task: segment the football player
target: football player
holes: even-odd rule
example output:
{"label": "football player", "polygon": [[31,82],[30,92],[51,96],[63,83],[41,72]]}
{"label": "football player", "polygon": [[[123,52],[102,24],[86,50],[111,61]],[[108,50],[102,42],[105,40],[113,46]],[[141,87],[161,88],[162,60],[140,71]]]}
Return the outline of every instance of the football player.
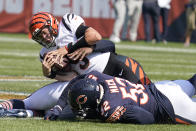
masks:
{"label": "football player", "polygon": [[[157,83],[148,85],[136,84],[122,78],[114,77],[94,71],[84,75],[78,76],[70,82],[68,86],[63,92],[56,106],[46,113],[45,119],[56,120],[62,111],[69,103],[73,111],[78,117],[83,118],[99,118],[106,122],[118,122],[140,124],[167,123],[171,123],[196,124],[196,104],[191,97],[195,94],[196,82],[196,74],[191,79],[187,80],[162,81]],[[185,87],[187,90],[185,91]]]}
{"label": "football player", "polygon": [[[93,70],[96,70],[100,72],[114,76],[115,75],[122,75],[122,77],[125,77],[131,81],[132,81],[130,77],[134,77],[133,72],[137,78],[138,82],[140,81],[144,84],[149,84],[150,82],[149,78],[146,75],[141,66],[138,62],[133,59],[110,53],[111,52],[106,45],[108,45],[112,41],[101,40],[101,36],[96,30],[91,27],[86,26],[84,20],[80,16],[73,14],[65,14],[62,18],[61,22],[58,25],[58,22],[52,14],[45,12],[37,12],[31,19],[29,28],[32,39],[39,43],[39,44],[43,46],[42,50],[40,52],[40,59],[42,63],[43,71],[44,76],[51,78],[54,78],[58,80],[63,81],[62,76],[57,73],[58,72],[53,71],[52,67],[56,62],[58,60],[57,57],[66,55],[69,60],[73,70],[79,74],[87,73]],[[93,53],[91,49],[91,51],[87,53],[83,53],[86,51],[80,51],[82,47],[86,47],[93,48]],[[125,66],[130,67],[129,71],[123,68]],[[102,47],[102,51],[100,53],[100,49],[96,49]],[[54,58],[53,56],[58,56]],[[135,83],[135,79],[133,78],[133,79]]]}
{"label": "football player", "polygon": [[[137,83],[150,84],[151,82],[143,70],[140,64],[134,59],[112,53],[116,51],[114,45],[111,41],[105,40],[100,40],[101,38],[100,34],[96,30],[91,27],[85,26],[84,20],[81,17],[74,14],[67,14],[63,16],[61,21],[59,24],[55,17],[49,13],[45,12],[37,12],[31,19],[29,28],[32,39],[39,43],[43,47],[40,52],[40,60],[42,63],[43,72],[44,76],[58,80],[59,81],[45,86],[37,91],[33,93],[27,98],[23,100],[12,100],[6,101],[0,104],[3,107],[9,109],[17,109],[22,108],[34,110],[45,110],[49,109],[55,105],[64,88],[66,88],[68,81],[75,77],[76,75],[81,74],[87,73],[94,70],[110,75],[124,78],[132,82]],[[65,55],[68,60],[71,67],[68,71],[54,71],[52,67],[59,62],[57,62],[57,58]],[[65,82],[59,82],[61,81],[67,81]]]}

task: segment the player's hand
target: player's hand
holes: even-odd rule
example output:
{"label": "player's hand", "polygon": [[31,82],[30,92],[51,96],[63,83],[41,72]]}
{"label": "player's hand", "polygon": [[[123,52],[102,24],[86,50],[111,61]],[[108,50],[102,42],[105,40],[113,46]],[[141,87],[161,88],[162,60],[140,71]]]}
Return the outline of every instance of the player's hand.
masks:
{"label": "player's hand", "polygon": [[58,54],[64,56],[68,53],[67,49],[65,47],[61,47],[63,48],[60,48],[54,51],[51,51],[55,54]]}
{"label": "player's hand", "polygon": [[51,68],[54,64],[55,63],[56,63],[59,56],[60,55],[56,52],[51,51],[53,52],[48,52],[44,57],[44,59],[42,63],[42,68],[44,76],[48,77],[51,73]]}
{"label": "player's hand", "polygon": [[59,57],[60,56],[64,56],[69,52],[63,47],[61,48],[60,48],[56,50],[48,52],[44,57],[44,61],[43,62],[45,66],[49,68],[49,67],[53,67],[51,66],[56,62]]}
{"label": "player's hand", "polygon": [[44,116],[44,120],[56,120],[59,116],[62,111],[62,108],[58,105],[54,106],[53,108],[46,112],[46,115]]}
{"label": "player's hand", "polygon": [[67,54],[67,55],[69,58],[70,59],[74,61],[78,60],[82,61],[80,60],[83,60],[84,57],[93,52],[93,48],[89,47],[82,47],[84,48],[80,48],[73,52],[74,53]]}

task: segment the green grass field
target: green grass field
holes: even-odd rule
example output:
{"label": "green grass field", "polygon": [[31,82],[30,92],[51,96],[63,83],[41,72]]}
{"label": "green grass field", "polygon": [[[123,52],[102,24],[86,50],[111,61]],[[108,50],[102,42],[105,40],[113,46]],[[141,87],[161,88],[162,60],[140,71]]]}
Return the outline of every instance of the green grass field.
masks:
{"label": "green grass field", "polygon": [[[0,91],[10,92],[14,92],[31,93],[36,90],[45,85],[52,82],[54,80],[47,79],[42,76],[41,65],[38,58],[41,47],[33,41],[28,40],[27,36],[22,34],[0,34]],[[117,53],[129,56],[139,61],[150,78],[154,81],[164,80],[169,79],[187,79],[196,73],[196,44],[193,44],[188,48],[183,47],[183,43],[175,43],[169,42],[167,46],[162,43],[157,44],[147,43],[140,41],[133,43],[127,41],[116,44]],[[95,130],[105,130],[109,131],[120,130],[148,131],[154,130],[165,131],[187,131],[196,130],[196,126],[178,125],[159,124],[149,125],[118,124],[103,123],[98,121],[45,121],[39,118],[27,118],[23,119],[9,118],[0,118],[0,130],[3,131],[28,131],[50,131],[65,130],[69,131],[76,130],[86,130],[90,131]]]}

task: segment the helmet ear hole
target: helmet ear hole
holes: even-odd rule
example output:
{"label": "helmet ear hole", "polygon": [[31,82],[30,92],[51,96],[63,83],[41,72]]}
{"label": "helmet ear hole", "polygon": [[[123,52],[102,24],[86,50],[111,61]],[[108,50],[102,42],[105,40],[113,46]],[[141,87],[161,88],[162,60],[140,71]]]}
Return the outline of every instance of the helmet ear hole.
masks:
{"label": "helmet ear hole", "polygon": [[100,97],[100,92],[101,91],[97,90],[97,86],[99,85],[96,81],[88,78],[84,78],[84,79],[77,80],[76,82],[72,83],[69,89],[68,94],[68,100],[73,110],[84,109],[96,109],[97,107],[97,99],[101,98]]}
{"label": "helmet ear hole", "polygon": [[51,21],[49,20],[47,20],[47,24],[50,25],[51,23]]}

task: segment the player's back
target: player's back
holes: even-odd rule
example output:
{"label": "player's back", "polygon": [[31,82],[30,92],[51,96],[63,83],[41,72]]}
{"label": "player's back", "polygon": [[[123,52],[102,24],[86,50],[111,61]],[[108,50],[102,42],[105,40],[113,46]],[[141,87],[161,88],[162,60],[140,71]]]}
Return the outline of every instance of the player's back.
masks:
{"label": "player's back", "polygon": [[134,84],[126,80],[119,78],[114,78],[114,80],[111,76],[111,79],[109,79],[105,80],[104,92],[104,96],[102,102],[102,103],[104,106],[104,116],[108,115],[109,116],[105,118],[107,118],[115,112],[117,107],[120,108],[124,108],[125,106],[123,105],[133,105],[141,107],[147,110],[153,114],[156,115],[157,113],[157,103],[154,97],[151,93],[149,89],[140,84]]}
{"label": "player's back", "polygon": [[102,100],[100,104],[100,112],[103,119],[107,121],[115,121],[119,119],[122,114],[126,111],[126,106],[127,108],[130,104],[131,105],[137,106],[149,112],[153,115],[156,122],[162,122],[162,120],[167,121],[167,120],[170,116],[173,117],[173,109],[168,99],[155,88],[153,84],[150,86],[144,86],[140,84],[135,84],[128,81],[124,79],[110,76],[96,72],[93,72],[91,76],[92,76],[97,79],[98,83],[99,83],[103,86],[104,90],[104,95]]}

